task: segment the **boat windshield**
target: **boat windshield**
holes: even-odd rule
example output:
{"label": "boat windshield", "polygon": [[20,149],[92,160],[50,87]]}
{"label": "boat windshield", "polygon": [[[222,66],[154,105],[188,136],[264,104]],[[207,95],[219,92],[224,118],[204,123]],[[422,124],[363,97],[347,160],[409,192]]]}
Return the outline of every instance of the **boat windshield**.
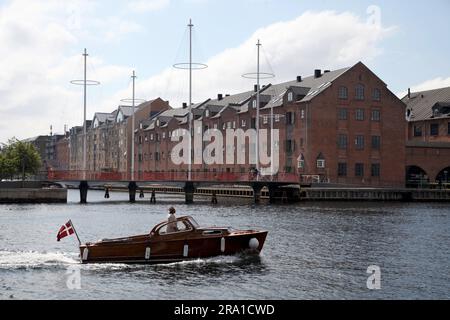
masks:
{"label": "boat windshield", "polygon": [[193,227],[197,229],[198,228],[200,227],[198,223],[197,222],[193,217],[189,216],[188,219],[190,223],[191,223]]}

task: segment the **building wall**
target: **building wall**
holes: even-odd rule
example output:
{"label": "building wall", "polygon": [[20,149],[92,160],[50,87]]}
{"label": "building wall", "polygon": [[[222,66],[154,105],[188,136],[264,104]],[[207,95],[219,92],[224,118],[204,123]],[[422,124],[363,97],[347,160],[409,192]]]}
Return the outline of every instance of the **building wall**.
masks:
{"label": "building wall", "polygon": [[[310,176],[319,176],[322,182],[347,185],[388,186],[403,186],[405,181],[405,105],[389,91],[384,83],[362,64],[358,64],[336,80],[331,86],[316,97],[305,103],[288,102],[285,95],[283,106],[274,108],[274,113],[281,116],[274,123],[274,128],[279,129],[280,137],[279,145],[280,155],[279,164],[281,173],[295,173],[306,178]],[[143,137],[135,150],[141,150],[140,171],[145,172],[170,171],[187,171],[188,165],[174,165],[170,160],[170,151],[176,143],[170,141],[168,131],[183,128],[187,129],[187,124],[179,125],[175,120],[170,122],[169,127],[142,130],[137,134]],[[225,138],[227,128],[233,128],[247,130],[251,128],[252,120],[256,118],[256,109],[252,108],[250,99],[247,111],[239,113],[231,108],[226,108],[219,117],[202,117],[202,133],[207,128],[217,128]],[[248,173],[255,165],[248,163],[249,144],[247,140],[245,150],[247,163],[243,165],[238,164],[232,165],[226,164],[226,145],[233,142],[225,141],[223,155],[224,164],[203,165],[193,165],[193,171]],[[270,117],[266,123],[263,117],[270,115],[270,109],[265,109],[260,111],[260,128],[270,129]],[[365,90],[365,100],[355,100],[355,86],[363,83]],[[338,134],[347,135],[347,149],[338,149]],[[348,99],[339,99],[337,89],[345,85],[348,89]],[[362,163],[365,171],[360,178],[355,175],[355,163]],[[347,163],[347,175],[338,176],[338,163]],[[364,136],[364,147],[360,150],[355,147],[356,136]],[[347,120],[338,120],[338,112],[340,108],[347,108]],[[372,148],[372,136],[380,137],[380,149]],[[380,101],[373,101],[372,94],[375,87],[381,91]],[[380,176],[372,176],[372,164],[379,164]],[[317,168],[317,159],[321,154],[325,161],[325,168]],[[364,120],[356,120],[357,109],[364,109]],[[372,110],[379,110],[380,120],[372,120]],[[244,151],[235,144],[234,157]],[[299,169],[298,162],[302,154],[304,158],[304,167]],[[270,135],[267,147],[260,144],[260,148],[270,149]],[[292,121],[288,121],[288,112],[292,115]]]}
{"label": "building wall", "polygon": [[[411,141],[437,142],[450,142],[450,118],[436,118],[438,119],[433,119],[418,121],[412,121],[408,123],[408,140]],[[438,125],[438,130],[437,134],[433,135],[431,133],[431,125]],[[416,133],[414,132],[419,130],[416,129],[419,129],[421,134],[419,136],[417,131]]]}

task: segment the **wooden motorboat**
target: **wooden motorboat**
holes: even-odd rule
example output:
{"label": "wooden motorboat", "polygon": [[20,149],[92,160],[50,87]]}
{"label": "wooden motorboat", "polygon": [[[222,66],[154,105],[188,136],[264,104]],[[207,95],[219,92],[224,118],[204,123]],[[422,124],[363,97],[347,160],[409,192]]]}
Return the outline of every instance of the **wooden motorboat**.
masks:
{"label": "wooden motorboat", "polygon": [[80,255],[82,263],[169,263],[187,260],[224,255],[232,255],[242,252],[258,253],[262,250],[268,231],[244,230],[236,230],[224,227],[200,227],[196,221],[190,216],[179,217],[175,222],[164,221],[155,226],[149,234],[123,238],[111,239],[104,239],[97,242],[80,245]]}

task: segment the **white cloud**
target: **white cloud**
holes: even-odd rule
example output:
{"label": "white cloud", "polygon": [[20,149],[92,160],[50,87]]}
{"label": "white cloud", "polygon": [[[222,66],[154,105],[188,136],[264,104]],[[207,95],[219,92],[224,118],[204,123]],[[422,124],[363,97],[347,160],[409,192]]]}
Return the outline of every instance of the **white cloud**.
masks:
{"label": "white cloud", "polygon": [[[296,75],[311,75],[316,68],[333,69],[350,66],[361,60],[365,62],[372,60],[382,53],[381,43],[383,39],[392,33],[394,29],[368,23],[362,18],[351,13],[338,13],[331,11],[307,12],[293,20],[275,23],[258,30],[242,44],[234,48],[227,49],[206,61],[210,68],[200,71],[194,71],[194,101],[200,101],[209,97],[213,98],[219,93],[233,93],[245,90],[251,90],[253,83],[249,80],[242,78],[242,74],[256,71],[256,43],[259,38],[263,44],[262,63],[262,71],[274,72],[276,76],[271,82],[279,82],[294,79]],[[180,71],[168,68],[159,74],[140,81],[138,87],[139,95],[149,98],[148,94],[157,95],[169,100],[174,107],[178,107],[187,100],[187,72]],[[271,68],[265,63],[267,59]]]}
{"label": "white cloud", "polygon": [[131,1],[128,5],[129,9],[135,12],[143,12],[158,11],[163,9],[169,6],[170,4],[170,0],[134,0],[136,1]]}
{"label": "white cloud", "polygon": [[[23,138],[48,133],[51,123],[55,131],[62,132],[65,124],[76,125],[83,123],[79,112],[82,99],[81,88],[69,85],[70,80],[82,76],[82,59],[81,52],[73,57],[71,47],[80,46],[77,34],[77,10],[80,17],[85,17],[81,24],[88,23],[86,16],[89,16],[94,5],[89,1],[80,0],[71,2],[71,8],[66,7],[65,2],[53,0],[39,1],[14,0],[0,6],[0,54],[2,58],[0,62],[0,124],[0,143],[13,136]],[[106,84],[128,77],[131,69],[121,66],[110,65],[98,58],[90,60],[90,67],[95,66],[95,76],[101,81]],[[95,29],[103,34],[107,30]]]}
{"label": "white cloud", "polygon": [[[418,84],[411,87],[411,92],[416,92],[435,89],[447,87],[450,87],[450,77],[446,78],[442,77],[436,77],[438,78],[431,79]],[[407,90],[397,93],[397,97],[401,98],[405,97],[407,93]]]}

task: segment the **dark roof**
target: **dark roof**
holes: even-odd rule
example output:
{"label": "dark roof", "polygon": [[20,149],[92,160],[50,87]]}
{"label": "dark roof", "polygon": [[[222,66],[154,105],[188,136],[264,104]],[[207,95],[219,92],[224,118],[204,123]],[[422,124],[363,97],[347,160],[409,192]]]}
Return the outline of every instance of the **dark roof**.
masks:
{"label": "dark roof", "polygon": [[434,119],[433,112],[433,107],[445,106],[446,104],[450,103],[450,87],[436,89],[416,92],[411,93],[409,97],[405,96],[402,100],[407,106],[407,110],[410,110],[411,114],[409,118],[410,121],[417,121],[430,119]]}

